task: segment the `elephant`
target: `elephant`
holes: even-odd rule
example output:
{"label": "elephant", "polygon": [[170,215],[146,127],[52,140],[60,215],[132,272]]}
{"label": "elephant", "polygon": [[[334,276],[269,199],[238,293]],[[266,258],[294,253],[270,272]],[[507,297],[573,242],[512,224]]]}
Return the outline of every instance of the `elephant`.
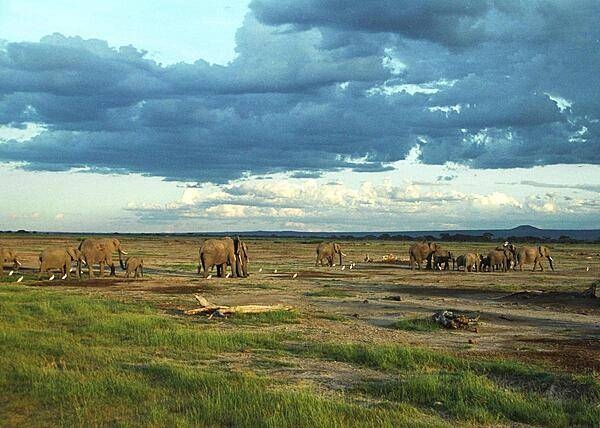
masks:
{"label": "elephant", "polygon": [[[83,256],[83,260],[87,263],[88,267],[89,277],[91,278],[94,276],[93,271],[93,264],[99,264],[100,272],[100,277],[104,276],[104,265],[108,265],[111,270],[110,276],[116,276],[114,263],[112,259],[114,251],[117,251],[119,256],[119,262],[122,269],[126,269],[121,255],[127,255],[127,252],[123,251],[119,240],[115,238],[88,238],[81,242],[78,248],[81,252]],[[81,263],[78,263],[78,270],[80,276],[81,274]]]}
{"label": "elephant", "polygon": [[316,259],[315,266],[318,266],[319,264],[323,265],[323,260],[327,260],[328,266],[333,266],[333,261],[335,256],[338,255],[339,257],[339,264],[342,265],[343,264],[343,260],[342,256],[347,256],[342,251],[339,243],[333,242],[322,242],[317,246],[316,251]]}
{"label": "elephant", "polygon": [[535,271],[537,265],[539,264],[541,272],[544,270],[540,260],[547,258],[549,263],[551,270],[554,271],[553,264],[554,259],[550,256],[550,251],[547,247],[543,246],[531,247],[527,246],[523,246],[518,248],[516,252],[516,257],[517,263],[516,265],[522,272],[524,263],[529,263],[533,262],[533,267],[532,271]]}
{"label": "elephant", "polygon": [[4,263],[11,262],[13,263],[12,268],[17,271],[21,264],[15,251],[9,248],[4,247],[0,247],[0,277],[4,275]]}
{"label": "elephant", "polygon": [[465,272],[470,272],[474,271],[476,272],[481,270],[481,265],[483,257],[479,254],[475,253],[468,253],[464,255],[465,261]]}
{"label": "elephant", "polygon": [[516,270],[516,249],[515,245],[511,244],[511,243],[507,241],[501,246],[499,246],[495,248],[495,250],[500,251],[506,252],[507,257],[508,261],[507,266],[507,270],[511,269]]}
{"label": "elephant", "polygon": [[[248,248],[245,242],[240,241],[241,248],[240,246],[238,257],[237,272],[237,277],[246,277],[249,275],[247,271],[249,258],[248,255]],[[216,266],[217,270],[217,276],[221,277],[225,276],[226,267],[231,264],[227,263]]]}
{"label": "elephant", "polygon": [[441,250],[440,246],[434,242],[420,242],[410,245],[408,253],[409,253],[410,263],[411,269],[414,270],[414,264],[416,263],[420,271],[421,267],[421,263],[425,260],[427,261],[427,269],[431,269],[431,260],[433,255],[436,251]]}
{"label": "elephant", "polygon": [[139,277],[143,277],[143,259],[139,257],[128,257],[125,262],[126,271],[125,276],[127,279],[131,274],[135,278]]}
{"label": "elephant", "polygon": [[[67,276],[70,274],[72,261],[76,261],[78,265],[82,262],[85,262],[82,253],[77,248],[70,246],[56,246],[47,248],[41,252],[39,257],[40,269],[38,279],[41,279],[42,275],[52,269],[61,269],[62,275]],[[76,275],[79,279],[79,271],[76,269]]]}
{"label": "elephant", "polygon": [[[434,269],[442,270],[449,270],[449,266],[450,260],[452,263],[452,268],[454,271],[455,265],[455,259],[453,255],[450,251],[438,249],[432,256],[433,258],[433,263]],[[443,264],[443,269],[442,267]]]}
{"label": "elephant", "polygon": [[247,245],[237,237],[233,239],[229,237],[225,237],[220,239],[207,239],[202,245],[199,251],[199,256],[198,275],[203,269],[205,278],[208,277],[209,273],[213,266],[217,266],[217,273],[223,276],[227,265],[231,265],[231,277],[248,277],[248,263],[249,259],[247,253]]}
{"label": "elephant", "polygon": [[513,253],[509,249],[505,248],[503,250],[495,249],[489,252],[486,259],[486,266],[491,271],[502,269],[505,273],[509,269],[511,260],[514,260]]}

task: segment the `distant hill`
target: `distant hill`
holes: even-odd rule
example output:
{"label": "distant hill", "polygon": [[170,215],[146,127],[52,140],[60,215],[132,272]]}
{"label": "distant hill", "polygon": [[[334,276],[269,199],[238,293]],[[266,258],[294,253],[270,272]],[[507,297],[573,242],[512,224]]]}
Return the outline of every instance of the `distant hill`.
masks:
{"label": "distant hill", "polygon": [[[529,225],[521,225],[511,229],[450,230],[412,231],[360,232],[314,232],[292,231],[254,231],[232,232],[199,232],[177,233],[98,233],[98,235],[137,235],[160,236],[211,236],[238,235],[246,237],[270,237],[311,238],[315,239],[336,237],[341,238],[371,238],[396,240],[401,239],[412,239],[465,240],[500,241],[508,239],[527,241],[563,241],[600,242],[600,229],[575,230],[569,229],[542,229]],[[7,231],[1,233],[23,233],[56,234],[84,236],[91,234],[80,232],[67,233],[45,232],[33,232],[20,230],[16,232]]]}

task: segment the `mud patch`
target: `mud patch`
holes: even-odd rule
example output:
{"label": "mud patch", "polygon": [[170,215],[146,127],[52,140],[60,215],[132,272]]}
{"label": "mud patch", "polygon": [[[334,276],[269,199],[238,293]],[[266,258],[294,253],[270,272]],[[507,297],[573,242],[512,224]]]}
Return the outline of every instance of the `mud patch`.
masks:
{"label": "mud patch", "polygon": [[533,345],[534,349],[527,349],[526,358],[531,358],[548,362],[566,369],[573,372],[593,372],[600,373],[600,337],[592,337],[572,339],[533,338],[519,338],[518,341]]}
{"label": "mud patch", "polygon": [[546,307],[550,307],[564,311],[577,311],[585,315],[590,314],[600,314],[600,299],[585,296],[579,292],[567,292],[549,291],[549,292],[534,290],[536,291],[525,291],[504,296],[502,300],[542,306]]}
{"label": "mud patch", "polygon": [[171,294],[175,295],[182,294],[188,294],[199,293],[212,290],[216,287],[211,286],[195,285],[174,285],[172,286],[160,286],[150,287],[146,289],[148,291],[152,293],[161,294]]}
{"label": "mud patch", "polygon": [[97,279],[75,280],[70,279],[64,280],[58,280],[50,281],[44,280],[38,281],[32,284],[32,286],[39,287],[64,287],[87,288],[102,288],[117,287],[123,285],[126,281],[107,278],[103,279],[99,278]]}

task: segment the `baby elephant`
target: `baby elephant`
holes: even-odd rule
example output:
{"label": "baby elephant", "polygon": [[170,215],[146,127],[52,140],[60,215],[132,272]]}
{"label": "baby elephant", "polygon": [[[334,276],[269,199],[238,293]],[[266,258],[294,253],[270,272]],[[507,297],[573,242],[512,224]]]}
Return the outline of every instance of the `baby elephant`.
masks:
{"label": "baby elephant", "polygon": [[[43,250],[39,257],[40,265],[40,270],[38,278],[39,280],[44,273],[48,275],[48,271],[52,269],[60,269],[62,273],[62,279],[66,279],[69,275],[71,268],[71,262],[74,261],[78,262],[82,260],[82,255],[79,250],[71,246],[63,247],[65,246],[57,246],[55,247],[51,247]],[[76,275],[78,275],[76,269]]]}
{"label": "baby elephant", "polygon": [[143,259],[139,257],[130,257],[125,261],[126,270],[125,277],[128,278],[132,273],[134,278],[143,277]]}

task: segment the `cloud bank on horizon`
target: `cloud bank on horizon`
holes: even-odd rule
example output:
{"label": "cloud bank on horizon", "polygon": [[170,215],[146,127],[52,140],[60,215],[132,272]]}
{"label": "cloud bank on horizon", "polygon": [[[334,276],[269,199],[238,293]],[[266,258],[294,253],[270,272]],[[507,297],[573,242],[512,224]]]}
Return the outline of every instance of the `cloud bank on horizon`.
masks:
{"label": "cloud bank on horizon", "polygon": [[[333,171],[380,172],[391,170],[410,156],[423,165],[453,164],[474,169],[521,168],[560,164],[600,165],[600,3],[592,0],[497,0],[425,1],[253,0],[242,26],[236,32],[236,57],[226,65],[211,64],[199,58],[196,62],[164,65],[148,58],[143,46],[113,48],[106,41],[53,34],[34,42],[3,41],[0,47],[0,125],[8,129],[38,128],[36,135],[26,141],[11,139],[0,144],[0,162],[15,162],[30,171],[69,171],[75,169],[143,174],[172,180],[226,185],[226,200],[236,197],[232,181],[251,175],[287,173],[300,179],[313,179]],[[301,208],[286,204],[263,211],[255,206],[256,215],[302,217]],[[362,201],[360,192],[345,194],[346,200]],[[220,214],[226,217],[235,211],[232,204]],[[528,203],[508,200],[504,205],[523,206]],[[536,177],[528,177],[522,184],[534,186]],[[462,196],[445,194],[446,203]],[[463,197],[475,204],[483,202],[475,197]]]}

